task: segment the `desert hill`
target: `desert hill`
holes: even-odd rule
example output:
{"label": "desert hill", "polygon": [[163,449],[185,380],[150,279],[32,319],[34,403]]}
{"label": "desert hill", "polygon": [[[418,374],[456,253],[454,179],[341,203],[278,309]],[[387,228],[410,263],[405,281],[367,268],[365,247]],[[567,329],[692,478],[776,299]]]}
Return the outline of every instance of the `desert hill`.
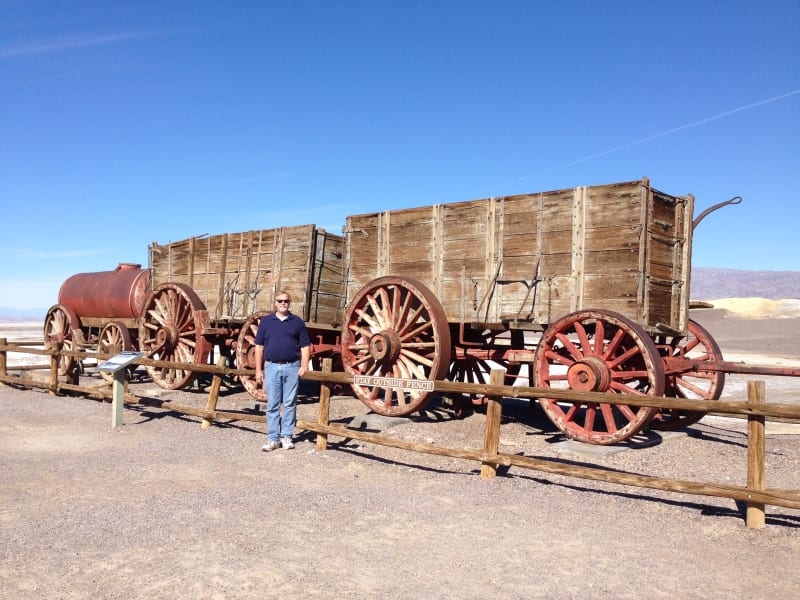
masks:
{"label": "desert hill", "polygon": [[800,299],[800,271],[755,271],[717,268],[693,267],[691,274],[691,300],[711,300],[723,298],[763,298],[772,300],[791,299]]}

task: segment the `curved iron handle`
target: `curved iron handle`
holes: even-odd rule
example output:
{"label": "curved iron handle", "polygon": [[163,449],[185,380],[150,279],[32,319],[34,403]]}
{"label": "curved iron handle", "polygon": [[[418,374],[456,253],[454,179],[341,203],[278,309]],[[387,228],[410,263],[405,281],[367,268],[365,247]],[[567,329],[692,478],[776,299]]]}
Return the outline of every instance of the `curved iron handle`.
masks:
{"label": "curved iron handle", "polygon": [[736,196],[726,201],[721,202],[710,207],[705,210],[696,218],[694,220],[692,224],[694,230],[702,219],[712,212],[721,208],[727,205],[733,205],[740,204],[742,200],[741,196]]}

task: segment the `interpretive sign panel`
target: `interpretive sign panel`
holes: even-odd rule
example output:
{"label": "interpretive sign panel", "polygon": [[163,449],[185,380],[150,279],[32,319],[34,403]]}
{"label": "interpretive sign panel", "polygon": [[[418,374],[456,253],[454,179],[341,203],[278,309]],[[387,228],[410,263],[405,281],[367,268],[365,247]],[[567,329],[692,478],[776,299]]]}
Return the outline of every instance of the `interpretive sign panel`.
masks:
{"label": "interpretive sign panel", "polygon": [[144,355],[144,352],[130,351],[122,351],[97,367],[99,371],[115,373],[137,359]]}

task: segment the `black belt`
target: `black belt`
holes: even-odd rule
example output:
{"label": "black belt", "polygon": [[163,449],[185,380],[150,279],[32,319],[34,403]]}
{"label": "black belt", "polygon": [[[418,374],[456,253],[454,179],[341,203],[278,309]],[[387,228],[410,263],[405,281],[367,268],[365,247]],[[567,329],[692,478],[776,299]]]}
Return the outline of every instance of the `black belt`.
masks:
{"label": "black belt", "polygon": [[296,360],[288,361],[275,361],[267,360],[266,362],[277,364],[289,364],[295,362],[296,362]]}

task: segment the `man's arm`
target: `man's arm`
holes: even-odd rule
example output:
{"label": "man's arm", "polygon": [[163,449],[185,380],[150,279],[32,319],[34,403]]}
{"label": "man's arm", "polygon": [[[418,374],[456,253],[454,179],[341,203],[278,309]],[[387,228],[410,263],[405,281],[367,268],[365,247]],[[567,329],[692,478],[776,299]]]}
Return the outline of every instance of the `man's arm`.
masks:
{"label": "man's arm", "polygon": [[298,370],[298,376],[302,377],[304,373],[308,370],[308,368],[310,357],[310,346],[302,346],[301,349],[301,362],[300,366]]}
{"label": "man's arm", "polygon": [[255,364],[256,373],[255,378],[257,383],[263,383],[264,379],[264,371],[263,373],[264,362],[263,358],[264,354],[264,345],[255,345],[255,358],[256,366]]}

